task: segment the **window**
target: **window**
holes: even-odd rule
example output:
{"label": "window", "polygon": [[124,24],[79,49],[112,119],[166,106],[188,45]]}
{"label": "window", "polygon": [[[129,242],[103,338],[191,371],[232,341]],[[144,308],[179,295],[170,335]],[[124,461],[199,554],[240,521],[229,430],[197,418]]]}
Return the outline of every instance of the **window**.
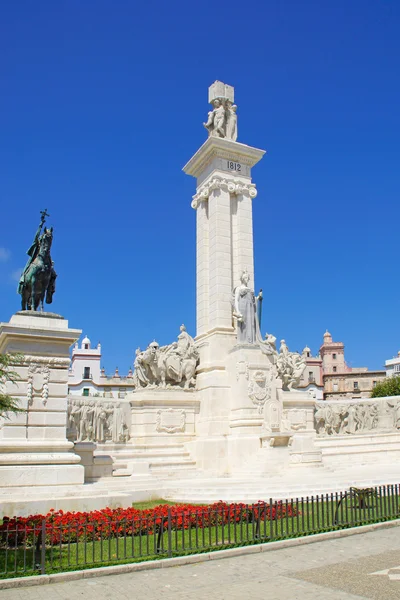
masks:
{"label": "window", "polygon": [[86,379],[90,379],[90,367],[84,367],[84,371],[83,378]]}
{"label": "window", "polygon": [[85,396],[89,396],[89,388],[84,388],[83,390],[83,394],[81,395]]}
{"label": "window", "polygon": [[84,349],[89,349],[89,344],[85,344],[84,347]]}
{"label": "window", "polygon": [[336,359],[337,358],[337,354],[335,353],[332,354],[333,359]]}
{"label": "window", "polygon": [[337,383],[333,383],[333,391],[336,392],[338,391],[338,385]]}
{"label": "window", "polygon": [[355,382],[354,380],[353,385],[354,390],[357,390],[358,392],[359,388],[359,384],[356,380]]}
{"label": "window", "polygon": [[398,365],[394,365],[394,371],[396,372],[400,372],[400,364],[396,364]]}
{"label": "window", "polygon": [[120,388],[119,390],[118,397],[122,399],[125,398],[126,392],[126,388]]}
{"label": "window", "polygon": [[310,352],[307,352],[306,355],[308,357],[310,357]]}
{"label": "window", "polygon": [[376,387],[377,383],[377,381],[373,381],[372,384],[374,389]]}
{"label": "window", "polygon": [[335,372],[337,372],[337,367],[335,366],[333,366],[333,372],[337,373]]}

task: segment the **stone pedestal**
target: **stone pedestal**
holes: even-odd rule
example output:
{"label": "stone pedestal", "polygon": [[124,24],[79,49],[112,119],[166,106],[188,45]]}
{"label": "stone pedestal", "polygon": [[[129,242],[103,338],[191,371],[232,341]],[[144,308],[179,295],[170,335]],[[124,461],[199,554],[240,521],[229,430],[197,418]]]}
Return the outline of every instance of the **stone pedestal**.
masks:
{"label": "stone pedestal", "polygon": [[73,444],[66,439],[69,349],[79,336],[81,331],[68,328],[68,321],[59,315],[29,311],[14,314],[9,323],[0,323],[0,353],[11,352],[21,353],[24,357],[13,369],[18,373],[19,381],[15,384],[8,382],[6,386],[6,392],[19,400],[20,407],[25,411],[1,420],[0,431],[0,480],[2,485],[10,488],[19,487],[53,486],[82,484],[84,480],[84,469],[79,463],[81,458],[73,452]]}
{"label": "stone pedestal", "polygon": [[112,477],[113,473],[113,460],[110,455],[94,454],[96,450],[97,446],[94,442],[76,442],[74,446],[74,451],[81,459],[81,464],[84,468],[85,482],[92,482],[105,477]]}
{"label": "stone pedestal", "polygon": [[159,444],[172,445],[178,442],[190,441],[195,436],[195,417],[199,409],[199,403],[196,392],[192,390],[185,390],[176,387],[166,388],[157,387],[139,390],[127,395],[126,399],[130,402],[131,411],[130,444]]}
{"label": "stone pedestal", "polygon": [[289,452],[289,464],[293,466],[322,466],[322,455],[321,450],[316,444],[316,433],[314,425],[314,419],[315,399],[306,392],[293,390],[291,391],[282,393],[283,404],[282,423],[282,430],[286,431],[291,433]]}

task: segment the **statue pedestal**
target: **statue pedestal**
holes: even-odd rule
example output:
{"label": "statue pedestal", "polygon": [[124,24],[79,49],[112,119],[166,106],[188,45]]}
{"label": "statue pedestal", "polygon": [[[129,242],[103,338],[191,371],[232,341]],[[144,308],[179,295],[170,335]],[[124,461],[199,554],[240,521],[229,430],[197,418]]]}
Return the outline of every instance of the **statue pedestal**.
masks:
{"label": "statue pedestal", "polygon": [[167,446],[192,440],[195,434],[195,418],[199,408],[199,402],[195,390],[191,389],[187,390],[175,386],[168,388],[157,387],[140,389],[127,395],[131,410],[130,444],[141,445],[163,445]]}
{"label": "statue pedestal", "polygon": [[314,419],[315,399],[306,392],[293,390],[289,392],[286,391],[282,393],[283,403],[282,424],[282,428],[292,434],[289,451],[289,464],[292,466],[322,466],[322,453],[320,448],[316,444],[316,433],[314,425]]}
{"label": "statue pedestal", "polygon": [[0,479],[2,486],[10,488],[58,486],[84,484],[84,469],[79,463],[81,458],[73,452],[73,443],[68,441],[66,435],[67,414],[68,370],[70,362],[69,349],[79,336],[82,331],[68,328],[68,322],[61,316],[51,313],[24,311],[14,314],[9,323],[0,323],[0,353],[14,352],[23,354],[21,361],[12,368],[18,373],[19,379],[15,384],[9,382],[5,383],[5,392],[17,399],[24,412],[11,415],[9,419],[1,419],[0,428]]}

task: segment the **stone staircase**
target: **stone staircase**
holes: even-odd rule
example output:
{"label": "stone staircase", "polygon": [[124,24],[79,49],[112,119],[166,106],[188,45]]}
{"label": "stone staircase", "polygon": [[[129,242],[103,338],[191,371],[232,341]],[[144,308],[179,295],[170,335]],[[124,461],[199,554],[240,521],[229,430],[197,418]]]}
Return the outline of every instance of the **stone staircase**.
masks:
{"label": "stone staircase", "polygon": [[256,478],[265,476],[269,477],[280,474],[283,469],[287,468],[289,464],[289,452],[287,447],[282,447],[272,448],[267,447],[263,448],[260,448],[255,455],[244,462],[244,464],[234,469],[233,476],[244,476]]}
{"label": "stone staircase", "polygon": [[105,445],[99,446],[96,452],[103,454],[106,452],[112,456],[114,462],[113,477],[129,477],[133,475],[144,476],[154,476],[164,478],[178,478],[182,476],[182,472],[196,472],[196,462],[191,459],[189,452],[186,451],[183,443],[175,443],[173,444],[154,444],[132,445],[130,448],[126,446],[123,448],[109,448]]}
{"label": "stone staircase", "polygon": [[399,469],[397,465],[386,465],[379,468],[368,466],[338,471],[329,469],[310,468],[304,467],[294,468],[279,475],[267,476],[260,478],[250,478],[237,477],[208,480],[200,478],[189,482],[177,481],[163,492],[163,498],[176,502],[199,503],[209,503],[218,501],[254,503],[260,500],[264,501],[297,498],[327,494],[348,490],[351,486],[362,487],[378,486],[385,484],[398,484],[400,480]]}

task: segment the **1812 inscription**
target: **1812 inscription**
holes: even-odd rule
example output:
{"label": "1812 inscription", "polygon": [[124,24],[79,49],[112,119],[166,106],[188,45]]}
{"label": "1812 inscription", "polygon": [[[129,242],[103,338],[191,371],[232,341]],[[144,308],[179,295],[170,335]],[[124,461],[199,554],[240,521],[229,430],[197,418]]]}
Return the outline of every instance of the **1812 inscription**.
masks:
{"label": "1812 inscription", "polygon": [[233,170],[239,172],[241,172],[242,168],[242,165],[239,163],[227,160],[227,167],[229,170]]}

